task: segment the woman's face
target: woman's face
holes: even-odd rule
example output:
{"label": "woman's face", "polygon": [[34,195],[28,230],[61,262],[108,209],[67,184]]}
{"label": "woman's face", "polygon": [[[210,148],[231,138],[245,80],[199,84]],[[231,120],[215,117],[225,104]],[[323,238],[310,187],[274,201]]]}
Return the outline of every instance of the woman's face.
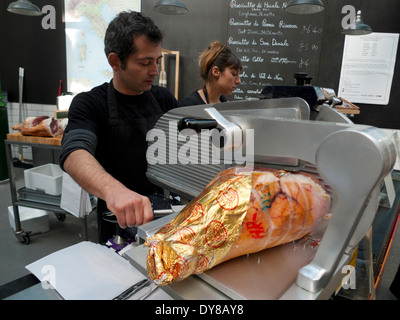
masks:
{"label": "woman's face", "polygon": [[227,67],[215,77],[215,85],[221,92],[221,94],[228,95],[232,94],[232,93],[237,87],[241,82],[239,74],[239,70],[235,69],[232,67]]}

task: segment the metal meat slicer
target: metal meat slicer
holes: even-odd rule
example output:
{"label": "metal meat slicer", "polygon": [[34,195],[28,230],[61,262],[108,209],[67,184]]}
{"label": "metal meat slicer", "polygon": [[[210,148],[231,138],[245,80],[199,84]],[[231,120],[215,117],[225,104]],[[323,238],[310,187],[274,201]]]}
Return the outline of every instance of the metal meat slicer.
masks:
{"label": "metal meat slicer", "polygon": [[[160,159],[167,159],[166,163],[149,164],[148,177],[154,183],[189,200],[197,196],[217,173],[235,164],[235,158],[230,165],[224,157],[226,150],[241,148],[251,155],[255,165],[312,172],[317,173],[332,195],[331,218],[308,238],[228,261],[208,271],[162,288],[176,299],[275,299],[324,299],[330,297],[345,276],[340,269],[349,263],[353,252],[372,224],[378,206],[379,188],[385,176],[390,173],[395,163],[396,153],[393,141],[381,130],[372,126],[356,125],[328,105],[319,105],[318,111],[312,110],[302,98],[281,98],[280,99],[228,102],[221,104],[187,107],[171,110],[158,121],[154,128],[165,134],[166,150],[158,150]],[[226,143],[220,147],[220,164],[204,163],[204,152],[198,152],[198,160],[188,164],[168,163],[170,152],[179,152],[182,147],[188,147],[190,136],[182,140],[177,138],[178,131],[187,128],[195,129],[200,140],[201,128],[216,128],[224,131]],[[124,253],[128,260],[146,275],[146,266],[147,249],[141,245]],[[137,232],[141,242],[175,217],[176,213],[141,226]],[[249,145],[248,132],[253,132],[254,145]],[[210,144],[208,152],[215,152],[215,148]],[[234,139],[239,132],[243,140]],[[312,245],[317,238],[319,245]]]}

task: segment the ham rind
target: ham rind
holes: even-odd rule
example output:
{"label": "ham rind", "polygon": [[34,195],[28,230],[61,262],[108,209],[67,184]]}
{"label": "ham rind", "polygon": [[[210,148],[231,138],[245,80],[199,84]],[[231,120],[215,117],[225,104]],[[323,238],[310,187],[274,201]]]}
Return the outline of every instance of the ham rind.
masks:
{"label": "ham rind", "polygon": [[149,247],[147,262],[147,270],[150,278],[158,285],[165,285],[185,278],[190,275],[203,272],[221,263],[239,256],[253,253],[299,239],[316,229],[330,210],[330,196],[318,179],[307,173],[292,173],[275,169],[257,168],[253,170],[246,168],[231,168],[218,174],[206,187],[201,194],[189,203],[170,223],[162,228],[153,236],[147,238],[146,243]]}
{"label": "ham rind", "polygon": [[21,131],[22,129],[26,127],[26,128],[30,128],[34,127],[32,125],[33,121],[38,117],[27,117],[23,122],[16,125],[13,125],[12,128],[13,130],[17,130]]}

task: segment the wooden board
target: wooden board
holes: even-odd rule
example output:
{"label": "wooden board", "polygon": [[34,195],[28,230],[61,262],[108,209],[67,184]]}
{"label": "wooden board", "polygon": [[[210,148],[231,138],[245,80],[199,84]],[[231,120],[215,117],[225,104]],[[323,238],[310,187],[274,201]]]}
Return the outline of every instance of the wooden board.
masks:
{"label": "wooden board", "polygon": [[54,137],[48,137],[28,136],[24,136],[19,132],[15,132],[17,133],[13,133],[7,134],[7,139],[10,140],[23,142],[32,143],[42,144],[53,145],[61,146],[61,142],[63,135],[60,135],[53,138]]}
{"label": "wooden board", "polygon": [[356,109],[352,109],[342,108],[334,107],[336,108],[338,112],[345,114],[360,114],[360,110]]}

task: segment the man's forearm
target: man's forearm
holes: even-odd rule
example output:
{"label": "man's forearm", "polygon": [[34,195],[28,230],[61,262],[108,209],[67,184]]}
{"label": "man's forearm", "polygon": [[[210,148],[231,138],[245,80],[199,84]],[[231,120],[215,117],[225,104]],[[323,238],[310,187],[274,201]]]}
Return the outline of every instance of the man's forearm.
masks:
{"label": "man's forearm", "polygon": [[122,187],[121,183],[108,174],[93,156],[85,150],[81,149],[72,152],[65,161],[64,168],[69,175],[82,187],[91,194],[102,199],[105,199],[107,188],[114,188],[115,186]]}
{"label": "man's forearm", "polygon": [[85,150],[79,149],[69,154],[64,163],[64,169],[78,184],[88,192],[97,197],[103,199],[106,203],[109,210],[117,216],[118,222],[122,229],[130,226],[139,225],[153,220],[153,214],[151,204],[148,198],[128,189],[124,185],[107,173],[104,169],[92,155]]}

